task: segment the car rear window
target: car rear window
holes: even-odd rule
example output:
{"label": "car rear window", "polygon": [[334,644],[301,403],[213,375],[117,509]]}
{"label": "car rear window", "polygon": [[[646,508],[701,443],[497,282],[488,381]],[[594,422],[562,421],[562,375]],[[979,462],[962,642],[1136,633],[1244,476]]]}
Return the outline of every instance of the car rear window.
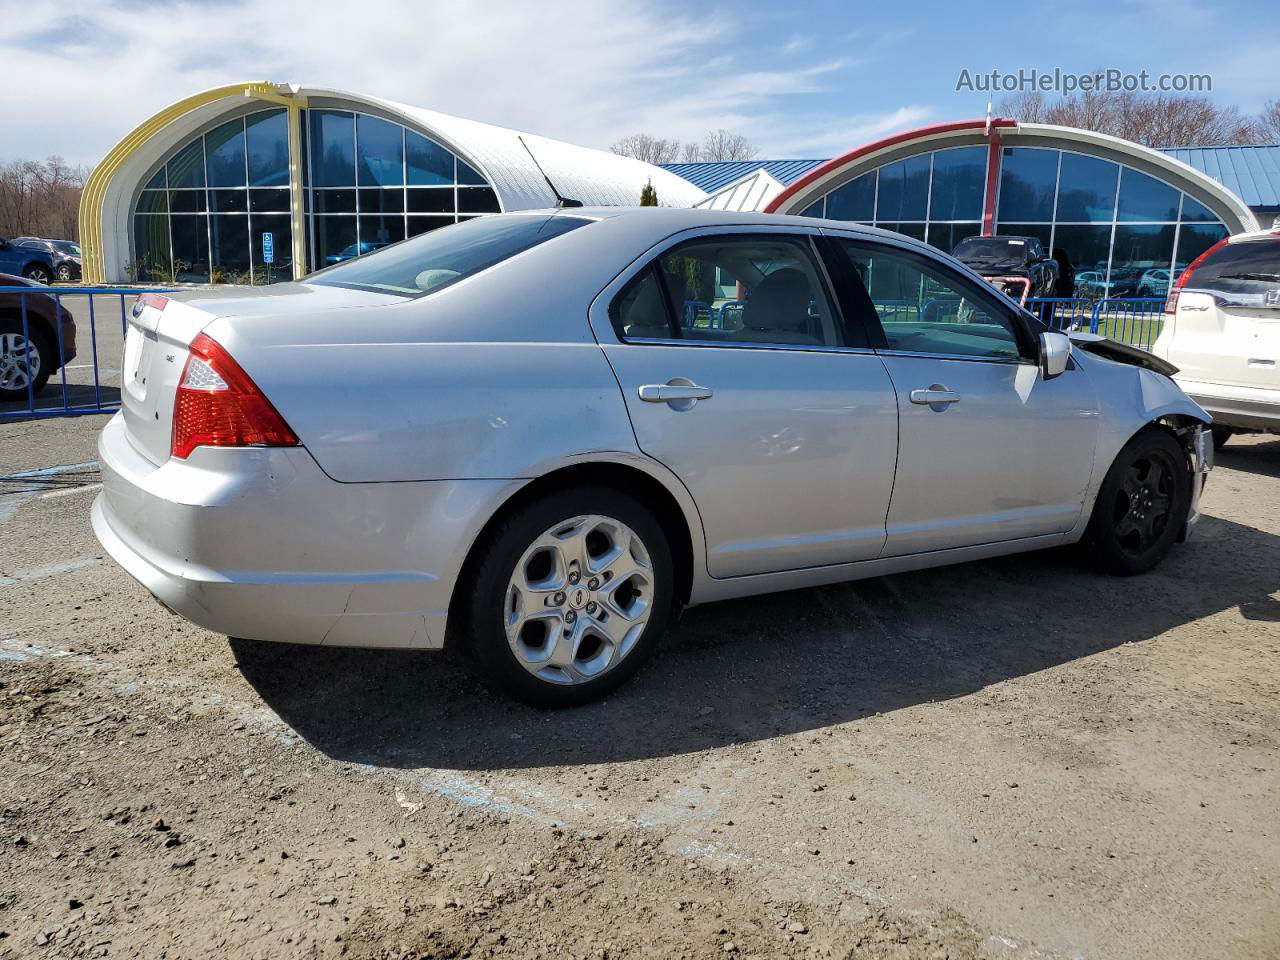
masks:
{"label": "car rear window", "polygon": [[414,297],[437,291],[535,246],[592,222],[587,218],[553,215],[511,215],[479,218],[429,232],[321,271],[307,278],[305,282],[398,294]]}
{"label": "car rear window", "polygon": [[958,258],[1006,257],[1023,258],[1026,254],[1029,245],[1025,238],[973,237],[964,240],[954,248],[953,255]]}
{"label": "car rear window", "polygon": [[1187,284],[1186,289],[1210,292],[1230,300],[1244,303],[1254,299],[1265,301],[1269,293],[1280,289],[1280,238],[1276,238],[1224,244],[1197,266]]}

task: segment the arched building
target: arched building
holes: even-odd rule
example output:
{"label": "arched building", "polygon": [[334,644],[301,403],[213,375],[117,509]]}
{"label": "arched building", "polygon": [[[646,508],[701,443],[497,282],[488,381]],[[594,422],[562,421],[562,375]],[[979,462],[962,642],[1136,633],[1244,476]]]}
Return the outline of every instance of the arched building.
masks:
{"label": "arched building", "polygon": [[495,212],[555,206],[548,176],[560,194],[588,204],[635,205],[646,182],[653,182],[662,205],[691,206],[706,196],[697,186],[660,168],[625,157],[376,98],[331,90],[258,83],[228,85],[185,98],[146,120],[121,141],[94,170],[85,187],[80,216],[85,278],[89,283],[126,281],[264,283],[285,279],[458,220]]}
{"label": "arched building", "polygon": [[[1259,218],[1243,198],[1220,181],[1167,152],[1084,130],[996,118],[941,124],[885,138],[826,161],[780,161],[727,165],[667,165],[709,191],[701,205],[723,208],[750,208],[874,224],[926,241],[949,252],[962,238],[981,234],[1032,235],[1069,262],[1076,274],[1092,272],[1112,295],[1163,295],[1170,277],[1225,234],[1259,229]],[[1280,153],[1278,147],[1246,148]]]}
{"label": "arched building", "polygon": [[950,251],[965,236],[987,233],[1035,236],[1093,284],[1093,295],[1161,294],[1170,277],[1224,234],[1257,229],[1280,210],[1280,146],[1155,149],[1089,131],[996,118],[935,125],[862,145],[834,159],[654,164],[360,94],[279,84],[241,83],[197,93],[161,111],[132,130],[95,168],[86,185],[79,216],[87,282],[123,281],[265,283],[291,278],[436,227],[488,213],[554,206],[558,193],[590,205],[634,205],[645,182],[653,182],[662,205],[764,210],[851,220],[895,229]]}

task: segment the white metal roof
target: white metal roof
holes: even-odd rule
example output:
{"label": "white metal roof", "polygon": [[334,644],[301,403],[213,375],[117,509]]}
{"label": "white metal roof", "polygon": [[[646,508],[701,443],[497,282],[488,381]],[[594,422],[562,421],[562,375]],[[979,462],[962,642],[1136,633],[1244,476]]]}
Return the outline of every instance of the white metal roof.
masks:
{"label": "white metal roof", "polygon": [[662,206],[691,207],[706,197],[705,192],[684,179],[657,166],[623,156],[392,101],[333,90],[304,88],[300,93],[312,98],[324,97],[377,106],[453,150],[487,178],[497,192],[503,210],[533,209],[554,206],[556,199],[530,156],[530,151],[562,195],[589,205],[636,206],[645,183],[652,182]]}
{"label": "white metal roof", "polygon": [[767,203],[784,190],[784,185],[765,169],[761,167],[727,184],[694,205],[701,208],[736,211],[754,211],[763,210]]}

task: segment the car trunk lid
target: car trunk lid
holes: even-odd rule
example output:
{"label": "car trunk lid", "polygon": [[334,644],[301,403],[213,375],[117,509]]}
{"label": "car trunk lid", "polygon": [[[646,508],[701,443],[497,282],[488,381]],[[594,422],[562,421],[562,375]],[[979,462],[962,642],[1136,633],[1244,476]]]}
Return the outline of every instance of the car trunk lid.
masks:
{"label": "car trunk lid", "polygon": [[138,452],[157,465],[170,458],[175,399],[193,339],[218,318],[235,318],[246,327],[268,327],[287,317],[295,319],[300,315],[312,318],[346,308],[404,302],[403,297],[306,284],[290,283],[268,288],[230,288],[213,292],[193,291],[171,296],[145,294],[137,300],[128,319],[122,368],[121,406],[129,441]]}

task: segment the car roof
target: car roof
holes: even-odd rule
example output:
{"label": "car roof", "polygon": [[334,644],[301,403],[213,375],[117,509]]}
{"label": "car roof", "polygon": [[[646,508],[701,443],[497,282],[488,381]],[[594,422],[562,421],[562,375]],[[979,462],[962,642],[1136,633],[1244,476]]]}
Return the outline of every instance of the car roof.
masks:
{"label": "car roof", "polygon": [[583,206],[514,211],[500,216],[543,215],[578,217],[610,223],[616,228],[652,233],[656,239],[686,230],[717,226],[734,227],[794,227],[809,230],[820,228],[861,235],[876,239],[885,239],[919,248],[951,259],[947,253],[901,233],[850,221],[750,211],[729,211],[700,208],[634,207],[593,207]]}
{"label": "car roof", "polygon": [[1229,243],[1248,242],[1267,240],[1276,240],[1280,239],[1280,230],[1272,229],[1245,233],[1233,235],[1227,238]]}

